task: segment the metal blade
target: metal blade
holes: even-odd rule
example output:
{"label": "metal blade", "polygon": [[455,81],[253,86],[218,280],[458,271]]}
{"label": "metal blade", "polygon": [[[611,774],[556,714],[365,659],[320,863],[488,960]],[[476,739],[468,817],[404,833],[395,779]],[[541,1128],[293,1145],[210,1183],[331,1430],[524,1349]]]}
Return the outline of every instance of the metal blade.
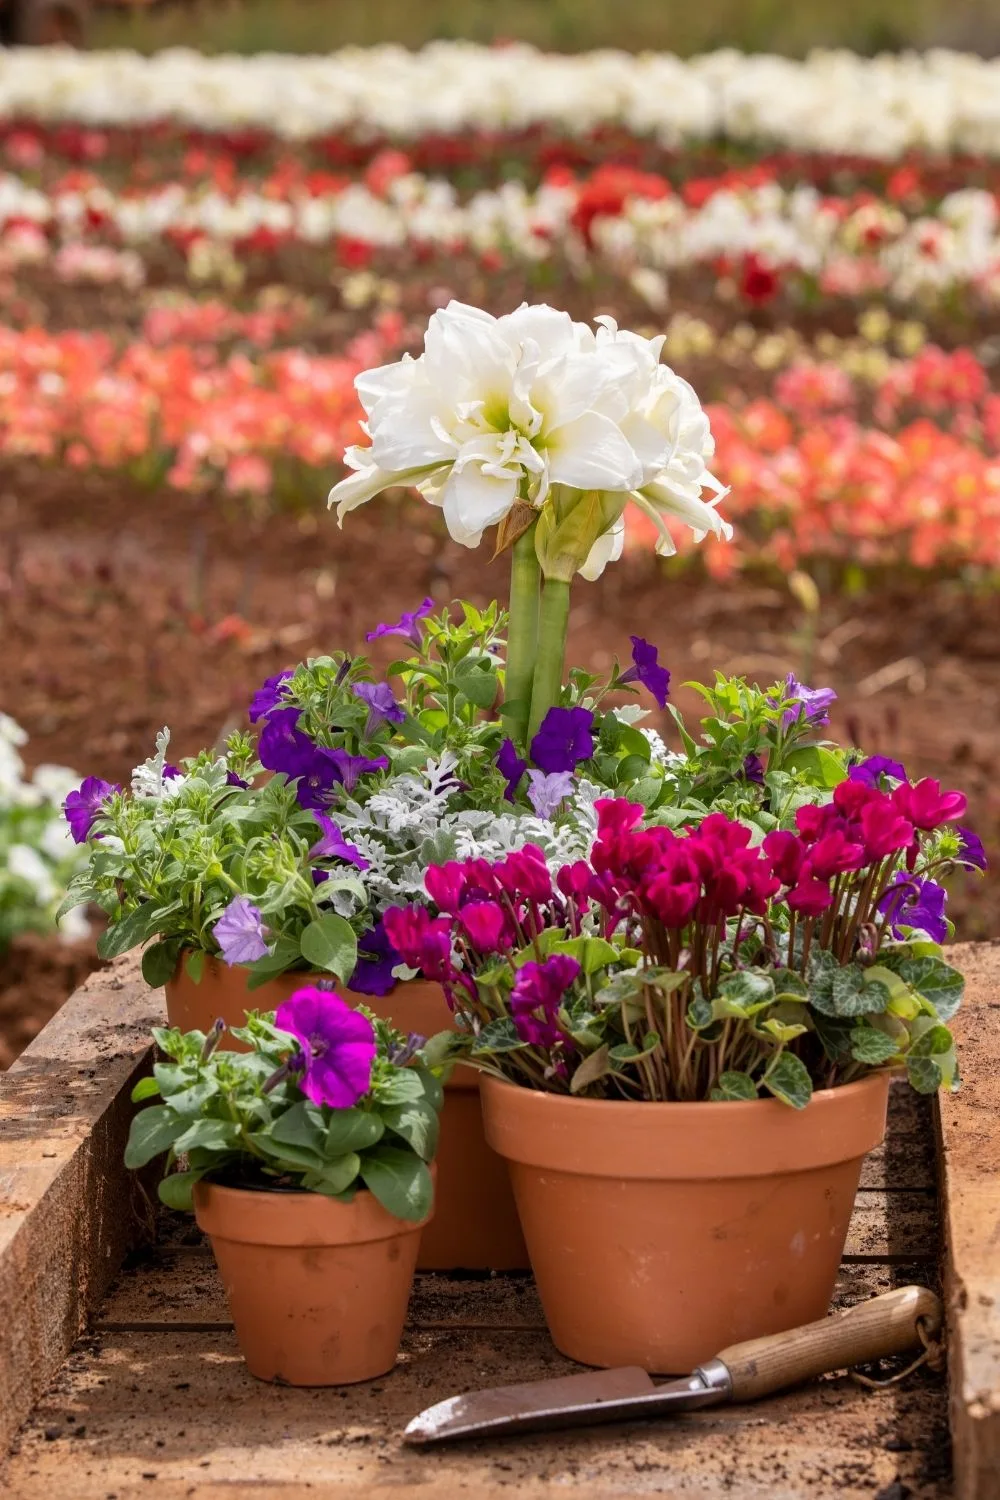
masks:
{"label": "metal blade", "polygon": [[424,1445],[473,1436],[499,1436],[642,1419],[713,1405],[729,1399],[726,1384],[714,1381],[703,1371],[657,1387],[642,1369],[627,1367],[497,1388],[456,1396],[432,1406],[413,1419],[404,1432],[404,1441],[412,1445]]}

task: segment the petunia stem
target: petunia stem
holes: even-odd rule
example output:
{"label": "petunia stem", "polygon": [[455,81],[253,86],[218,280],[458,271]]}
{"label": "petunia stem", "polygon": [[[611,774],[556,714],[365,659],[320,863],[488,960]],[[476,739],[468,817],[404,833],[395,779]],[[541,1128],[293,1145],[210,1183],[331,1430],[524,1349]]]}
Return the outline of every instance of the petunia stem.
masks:
{"label": "petunia stem", "polygon": [[538,646],[531,699],[531,710],[528,729],[529,743],[536,733],[549,709],[557,704],[561,693],[570,599],[570,583],[550,577],[545,582],[542,593]]}
{"label": "petunia stem", "polygon": [[540,569],[535,551],[535,522],[513,544],[511,574],[507,661],[505,681],[505,703],[511,704],[511,711],[503,710],[508,733],[517,746],[523,747],[525,743],[538,645],[539,617]]}

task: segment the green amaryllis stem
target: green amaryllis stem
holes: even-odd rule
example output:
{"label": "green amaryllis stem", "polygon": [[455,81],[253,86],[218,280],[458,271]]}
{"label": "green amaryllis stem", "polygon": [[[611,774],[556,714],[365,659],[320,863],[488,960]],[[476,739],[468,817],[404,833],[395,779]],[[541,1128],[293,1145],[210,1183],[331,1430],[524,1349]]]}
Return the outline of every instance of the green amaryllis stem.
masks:
{"label": "green amaryllis stem", "polygon": [[505,715],[510,736],[520,747],[525,744],[538,644],[539,620],[540,569],[535,551],[535,522],[513,544],[511,572],[507,658],[505,681],[505,701],[513,705],[513,712]]}
{"label": "green amaryllis stem", "polygon": [[570,583],[549,577],[545,582],[542,595],[538,649],[535,668],[528,733],[529,742],[537,731],[548,710],[558,702],[562,687],[565,650],[570,600]]}

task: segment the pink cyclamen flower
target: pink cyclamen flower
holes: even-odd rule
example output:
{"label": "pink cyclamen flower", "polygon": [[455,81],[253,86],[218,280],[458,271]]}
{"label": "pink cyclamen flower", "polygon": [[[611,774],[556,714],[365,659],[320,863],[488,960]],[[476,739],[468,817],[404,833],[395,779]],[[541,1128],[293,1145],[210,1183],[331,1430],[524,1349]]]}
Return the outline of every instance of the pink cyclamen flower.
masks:
{"label": "pink cyclamen flower", "polygon": [[368,1092],[377,1048],[373,1024],[367,1016],[351,1007],[337,994],[310,985],[294,992],[278,1009],[275,1016],[275,1026],[296,1038],[303,1058],[304,1069],[300,1082],[301,1091],[314,1103],[334,1108],[351,1108]]}
{"label": "pink cyclamen flower", "polygon": [[917,828],[926,831],[932,831],[942,825],[964,816],[967,809],[967,797],[959,791],[942,791],[940,782],[933,778],[925,778],[913,785],[904,783],[896,788],[892,794],[893,801],[899,812]]}

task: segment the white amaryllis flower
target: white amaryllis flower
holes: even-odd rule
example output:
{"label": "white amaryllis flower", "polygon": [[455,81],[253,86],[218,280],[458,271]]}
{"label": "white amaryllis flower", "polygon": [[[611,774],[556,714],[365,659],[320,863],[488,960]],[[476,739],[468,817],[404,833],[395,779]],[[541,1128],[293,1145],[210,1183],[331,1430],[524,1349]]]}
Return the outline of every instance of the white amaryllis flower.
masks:
{"label": "white amaryllis flower", "polygon": [[[597,332],[548,306],[524,306],[500,318],[453,301],[430,319],[423,354],[361,374],[355,383],[366,412],[370,446],[349,448],[345,461],[353,472],[331,490],[329,503],[338,505],[338,519],[391,486],[413,486],[430,502],[441,506],[450,535],[465,546],[477,546],[486,527],[500,523],[518,500],[542,511],[552,485],[583,492],[629,495],[659,527],[658,551],[666,555],[676,550],[664,518],[670,515],[690,526],[699,540],[709,532],[728,539],[731,529],[714,510],[724,491],[706,467],[714,449],[708,421],[693,389],[659,360],[664,337],[650,340],[618,329],[613,319],[601,318]],[[619,514],[606,532],[586,542],[580,573],[594,579],[624,548],[624,523]],[[703,486],[716,492],[710,502],[700,499]]]}

